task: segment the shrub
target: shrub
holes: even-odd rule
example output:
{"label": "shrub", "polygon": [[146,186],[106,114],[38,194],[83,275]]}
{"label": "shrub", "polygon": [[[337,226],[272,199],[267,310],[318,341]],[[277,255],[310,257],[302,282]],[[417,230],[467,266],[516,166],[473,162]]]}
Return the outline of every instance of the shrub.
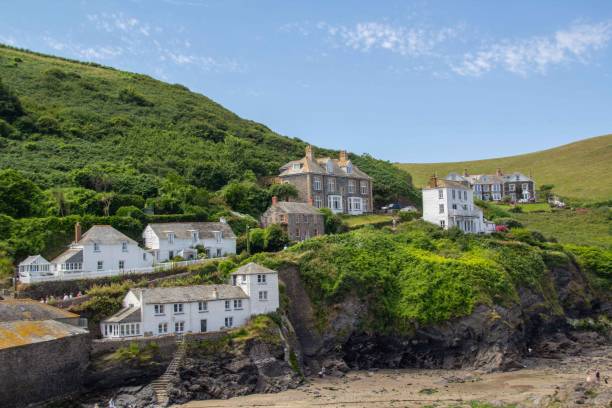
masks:
{"label": "shrub", "polygon": [[36,122],[36,128],[41,132],[47,134],[56,134],[60,133],[60,126],[58,121],[54,118],[50,116],[45,115],[38,118]]}
{"label": "shrub", "polygon": [[139,106],[146,107],[150,107],[154,105],[153,103],[147,100],[144,96],[139,93],[132,87],[128,87],[121,90],[118,96],[119,100],[125,103],[132,104]]}

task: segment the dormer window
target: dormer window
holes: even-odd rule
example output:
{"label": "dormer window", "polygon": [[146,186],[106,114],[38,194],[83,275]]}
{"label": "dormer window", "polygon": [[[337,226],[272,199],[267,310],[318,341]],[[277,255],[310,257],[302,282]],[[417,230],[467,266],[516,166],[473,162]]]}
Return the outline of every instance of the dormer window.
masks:
{"label": "dormer window", "polygon": [[297,171],[301,169],[302,166],[301,163],[293,163],[292,166],[293,170]]}
{"label": "dormer window", "polygon": [[100,246],[99,244],[94,242],[93,247],[94,252],[100,252]]}
{"label": "dormer window", "polygon": [[351,162],[348,162],[347,167],[346,165],[346,170],[347,174],[352,174],[353,170],[353,167]]}
{"label": "dormer window", "polygon": [[333,162],[330,160],[328,160],[326,164],[326,169],[328,174],[333,174]]}

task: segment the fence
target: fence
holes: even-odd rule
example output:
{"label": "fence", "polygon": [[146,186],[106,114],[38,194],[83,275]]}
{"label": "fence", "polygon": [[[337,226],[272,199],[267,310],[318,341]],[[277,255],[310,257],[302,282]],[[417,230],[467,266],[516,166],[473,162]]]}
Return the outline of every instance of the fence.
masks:
{"label": "fence", "polygon": [[[46,276],[28,275],[18,277],[20,282],[28,284],[33,283],[55,281],[94,279],[119,276],[123,277],[127,276],[145,274],[154,272],[158,272],[175,269],[192,265],[205,263],[213,258],[198,259],[186,261],[174,262],[160,263],[150,267],[115,270],[91,271],[78,271],[72,272],[64,271],[60,271],[53,275]],[[214,258],[217,260],[225,258]]]}

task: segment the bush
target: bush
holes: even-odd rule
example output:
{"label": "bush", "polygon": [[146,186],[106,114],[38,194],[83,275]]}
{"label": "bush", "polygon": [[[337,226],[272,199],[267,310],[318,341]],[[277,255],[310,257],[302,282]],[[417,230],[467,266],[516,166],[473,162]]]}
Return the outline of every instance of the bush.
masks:
{"label": "bush", "polygon": [[507,227],[510,228],[523,228],[523,224],[516,220],[512,218],[502,217],[495,219],[495,223],[498,225],[502,225]]}
{"label": "bush", "polygon": [[421,217],[421,214],[418,212],[409,212],[401,211],[397,214],[399,214],[399,218],[400,222],[406,222],[411,221],[417,219]]}
{"label": "bush", "polygon": [[45,115],[38,118],[36,122],[36,128],[41,132],[45,134],[60,134],[60,126],[58,121],[54,118],[50,116]]}
{"label": "bush", "polygon": [[144,107],[150,107],[155,105],[144,97],[144,96],[139,93],[132,87],[128,87],[121,90],[118,96],[119,100],[126,103]]}
{"label": "bush", "polygon": [[143,211],[138,208],[134,206],[125,206],[121,207],[117,210],[116,215],[122,217],[130,217],[141,220],[142,221],[146,220],[146,216],[143,212]]}

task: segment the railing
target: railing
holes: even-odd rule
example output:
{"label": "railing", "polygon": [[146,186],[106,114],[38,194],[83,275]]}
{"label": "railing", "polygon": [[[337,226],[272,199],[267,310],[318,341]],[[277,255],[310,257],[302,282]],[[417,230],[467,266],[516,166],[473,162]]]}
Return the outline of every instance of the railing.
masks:
{"label": "railing", "polygon": [[120,276],[126,276],[150,273],[176,269],[181,267],[204,263],[212,259],[223,259],[221,258],[203,258],[203,259],[175,262],[160,263],[149,267],[114,270],[92,271],[58,271],[55,275],[42,276],[20,275],[19,280],[23,283],[31,283],[57,281],[92,279]]}

